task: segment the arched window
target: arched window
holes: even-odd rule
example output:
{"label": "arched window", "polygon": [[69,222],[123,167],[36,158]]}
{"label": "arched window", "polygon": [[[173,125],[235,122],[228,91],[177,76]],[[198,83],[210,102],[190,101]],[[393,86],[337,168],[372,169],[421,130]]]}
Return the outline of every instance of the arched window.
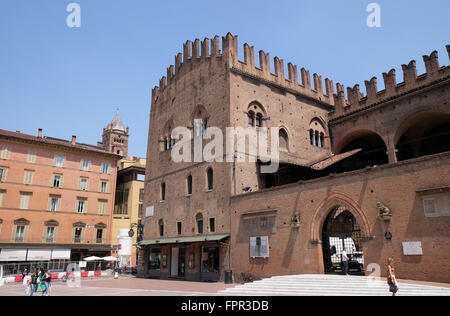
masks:
{"label": "arched window", "polygon": [[201,213],[198,213],[196,216],[197,229],[198,233],[199,234],[203,234],[203,217]]}
{"label": "arched window", "polygon": [[192,122],[194,130],[194,135],[195,137],[199,137],[205,135],[207,128],[208,124],[209,116],[208,112],[205,107],[204,107],[200,105],[198,106],[197,106],[192,115]]}
{"label": "arched window", "polygon": [[326,133],[324,125],[322,121],[318,118],[315,118],[311,121],[309,130],[310,138],[310,143],[311,145],[316,147],[323,148],[325,147],[325,137]]}
{"label": "arched window", "polygon": [[288,146],[288,137],[287,133],[284,129],[280,129],[279,132],[279,144],[280,150],[287,151],[288,151],[289,147]]}
{"label": "arched window", "polygon": [[251,127],[257,127],[255,128],[263,127],[263,122],[266,116],[266,113],[264,109],[259,103],[253,102],[248,108],[247,117],[248,115],[248,126]]}
{"label": "arched window", "polygon": [[192,195],[192,175],[189,175],[187,178],[187,193],[188,195]]}
{"label": "arched window", "polygon": [[207,173],[207,189],[209,190],[213,190],[213,170],[212,168],[208,168]]}
{"label": "arched window", "polygon": [[163,130],[163,133],[161,142],[163,145],[161,149],[161,151],[165,151],[169,150],[173,148],[175,144],[175,139],[173,139],[171,135],[174,127],[172,120],[171,120],[167,122]]}

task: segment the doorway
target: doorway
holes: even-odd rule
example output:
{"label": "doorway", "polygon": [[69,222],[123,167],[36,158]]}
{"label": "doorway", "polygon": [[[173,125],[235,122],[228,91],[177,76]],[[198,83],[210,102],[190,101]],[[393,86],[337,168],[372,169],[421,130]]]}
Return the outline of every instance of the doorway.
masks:
{"label": "doorway", "polygon": [[185,258],[186,250],[185,248],[173,247],[171,253],[171,277],[180,278],[184,278],[185,276]]}
{"label": "doorway", "polygon": [[352,213],[343,206],[336,206],[330,213],[324,223],[322,231],[324,269],[326,274],[336,274],[343,273],[343,268],[341,255],[345,246],[349,260],[348,265],[349,267],[349,274],[356,275],[364,275],[364,253],[362,248],[361,235],[361,229],[356,219]]}

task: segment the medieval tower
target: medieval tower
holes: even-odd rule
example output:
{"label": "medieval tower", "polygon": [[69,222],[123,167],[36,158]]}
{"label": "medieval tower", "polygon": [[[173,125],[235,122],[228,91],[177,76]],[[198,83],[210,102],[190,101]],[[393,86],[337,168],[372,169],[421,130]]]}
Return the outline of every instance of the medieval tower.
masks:
{"label": "medieval tower", "polygon": [[122,156],[123,157],[127,157],[128,153],[129,128],[124,125],[120,118],[118,111],[117,111],[115,116],[111,122],[103,129],[102,142],[102,146],[109,151]]}

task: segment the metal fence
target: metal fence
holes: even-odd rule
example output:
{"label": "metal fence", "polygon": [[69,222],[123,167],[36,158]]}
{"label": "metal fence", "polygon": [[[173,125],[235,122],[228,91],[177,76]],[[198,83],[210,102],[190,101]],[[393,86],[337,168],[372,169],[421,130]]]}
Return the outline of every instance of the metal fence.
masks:
{"label": "metal fence", "polygon": [[35,269],[44,269],[45,271],[49,270],[53,273],[67,272],[78,271],[84,272],[95,271],[104,271],[110,269],[115,269],[114,265],[109,262],[101,261],[95,261],[85,262],[86,266],[80,265],[80,261],[60,260],[51,260],[53,261],[30,262],[2,263],[0,261],[0,277],[10,277],[21,276],[25,268],[27,269],[30,275]]}

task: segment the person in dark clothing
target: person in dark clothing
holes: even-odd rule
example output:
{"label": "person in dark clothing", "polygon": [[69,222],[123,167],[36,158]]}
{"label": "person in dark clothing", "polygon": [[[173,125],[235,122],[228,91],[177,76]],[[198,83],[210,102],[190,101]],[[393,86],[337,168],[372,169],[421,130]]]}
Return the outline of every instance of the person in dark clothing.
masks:
{"label": "person in dark clothing", "polygon": [[28,269],[25,267],[22,273],[22,278],[24,279],[28,274]]}
{"label": "person in dark clothing", "polygon": [[51,272],[52,271],[48,270],[47,271],[44,275],[43,282],[44,280],[45,289],[44,294],[45,296],[49,296],[50,295],[50,291],[52,278]]}

